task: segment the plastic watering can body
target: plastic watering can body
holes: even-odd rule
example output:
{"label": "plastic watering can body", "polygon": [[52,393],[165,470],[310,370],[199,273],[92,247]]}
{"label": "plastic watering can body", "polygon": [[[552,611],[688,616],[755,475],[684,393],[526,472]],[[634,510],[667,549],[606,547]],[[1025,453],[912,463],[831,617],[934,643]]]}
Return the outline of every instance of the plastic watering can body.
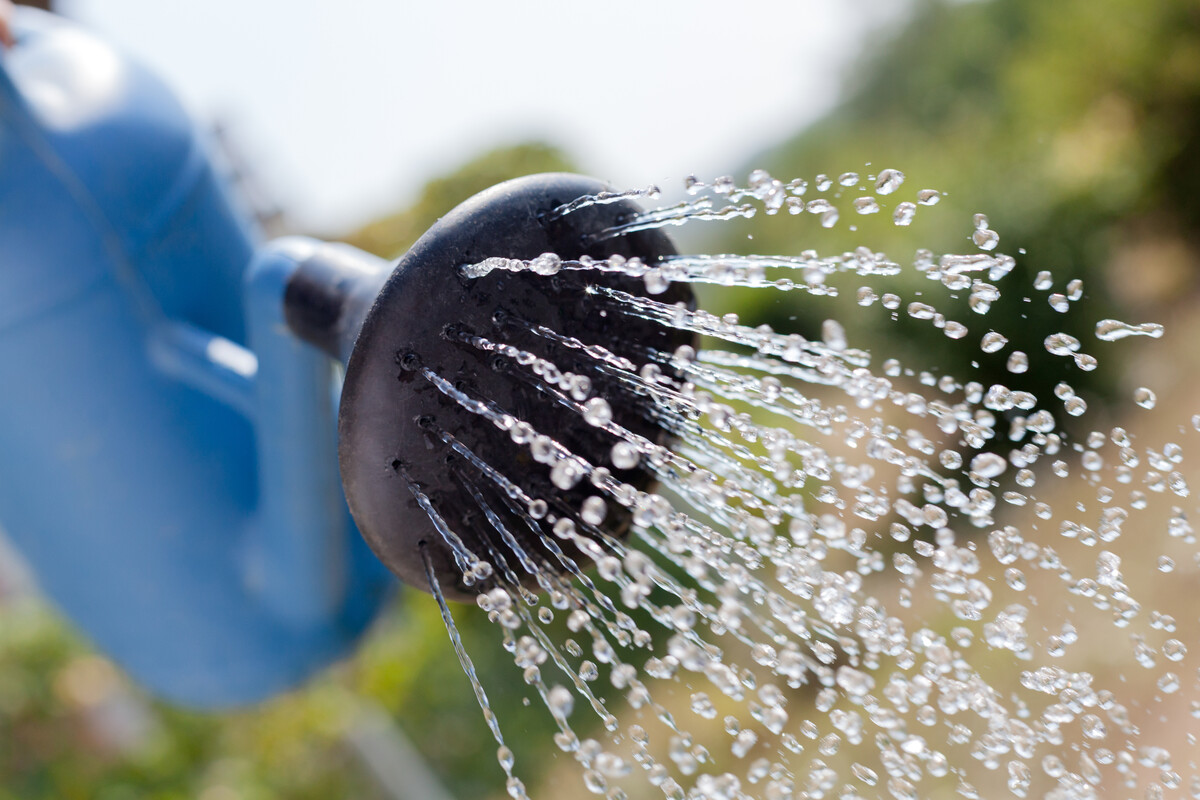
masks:
{"label": "plastic watering can body", "polygon": [[335,374],[332,360],[289,334],[280,309],[286,278],[305,258],[339,258],[365,274],[387,274],[384,263],[351,249],[298,239],[256,250],[255,233],[226,195],[192,123],[162,84],[100,41],[53,16],[27,11],[19,15],[17,47],[0,55],[0,425],[0,524],[31,565],[44,591],[91,639],[151,690],[170,699],[204,707],[249,702],[287,687],[346,652],[378,610],[394,582],[355,533],[337,475]]}

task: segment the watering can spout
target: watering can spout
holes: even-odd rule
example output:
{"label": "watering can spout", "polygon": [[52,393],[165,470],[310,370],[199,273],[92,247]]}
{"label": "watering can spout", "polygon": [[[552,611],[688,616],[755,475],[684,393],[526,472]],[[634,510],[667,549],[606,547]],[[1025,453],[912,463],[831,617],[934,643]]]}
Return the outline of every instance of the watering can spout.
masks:
{"label": "watering can spout", "polygon": [[[54,16],[23,8],[15,16],[16,46],[0,55],[0,362],[23,383],[0,401],[0,525],[30,563],[45,593],[97,644],[149,688],[168,699],[203,707],[247,703],[284,689],[349,650],[395,585],[358,536],[339,487],[336,453],[337,369],[330,356],[297,337],[286,319],[285,294],[301,266],[337,265],[367,285],[387,272],[384,262],[346,247],[293,238],[261,247],[256,231],[230,200],[191,121],[161,82],[97,38]],[[353,319],[317,344],[337,356]]]}
{"label": "watering can spout", "polygon": [[292,259],[295,266],[288,272],[283,290],[283,314],[289,330],[296,336],[323,351],[344,365],[348,361],[366,316],[391,272],[391,264],[366,256],[359,250],[344,244],[316,243],[293,237],[275,242],[271,245]]}

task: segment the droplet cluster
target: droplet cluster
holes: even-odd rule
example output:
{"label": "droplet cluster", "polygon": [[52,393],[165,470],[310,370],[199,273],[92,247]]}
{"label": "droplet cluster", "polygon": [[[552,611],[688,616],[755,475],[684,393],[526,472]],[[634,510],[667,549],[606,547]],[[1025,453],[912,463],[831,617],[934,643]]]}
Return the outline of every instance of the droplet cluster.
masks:
{"label": "droplet cluster", "polygon": [[[674,282],[836,296],[835,273],[865,281],[853,296],[862,314],[902,315],[942,331],[951,347],[1002,355],[1014,377],[1029,369],[1029,354],[1011,348],[1014,320],[987,317],[1010,283],[1016,259],[999,251],[1001,237],[984,214],[973,215],[964,251],[896,258],[866,247],[840,254],[671,256],[650,264],[634,258],[484,258],[459,270],[469,280],[502,270],[548,276],[567,270],[643,280],[646,293],[633,294],[598,280],[588,290],[597,313],[641,319],[699,336],[701,345],[620,355],[564,331],[535,329],[536,336],[587,359],[587,369],[570,371],[522,347],[459,331],[462,345],[501,358],[608,445],[606,462],[589,462],[521,417],[425,368],[420,374],[431,389],[506,435],[559,490],[588,487],[581,503],[532,494],[523,476],[499,474],[447,430],[432,433],[490,492],[471,496],[511,553],[476,552],[443,522],[415,483],[409,487],[480,592],[477,603],[500,630],[524,682],[557,724],[556,745],[576,763],[587,792],[621,800],[635,782],[669,798],[1048,797],[1175,796],[1200,783],[1194,752],[1200,693],[1189,647],[1199,617],[1191,602],[1200,559],[1192,526],[1186,441],[1200,422],[1171,441],[1156,441],[1110,419],[1089,420],[1088,397],[1064,380],[1045,398],[1019,388],[882,361],[856,344],[853,320],[829,319],[817,339],[657,299]],[[781,181],[758,169],[745,181],[687,179],[688,201],[647,211],[594,237],[597,243],[641,229],[765,213],[811,214],[826,228],[846,214],[887,217],[903,227],[942,198],[933,188],[910,192],[901,171]],[[1099,368],[1104,349],[1125,338],[1163,338],[1162,325],[1105,319],[1086,342],[1060,329],[1039,333],[1045,351],[1083,373]],[[967,294],[970,320],[951,319],[927,298],[904,302],[888,281],[912,274]],[[1032,284],[1054,311],[1069,314],[1087,298],[1082,282],[1043,272]],[[480,682],[459,648],[493,734],[512,798],[526,797]],[[617,403],[632,403],[675,439],[668,447],[614,421]],[[1158,393],[1143,386],[1130,393],[1131,406],[1155,410]],[[648,470],[658,488],[643,490],[625,479],[630,470]],[[631,522],[624,539],[605,527],[618,509]],[[563,205],[558,216],[607,199],[599,195]],[[597,395],[598,374],[621,387],[620,394]],[[570,637],[552,638],[547,625],[563,619]],[[489,497],[499,497],[511,515],[501,519]],[[602,700],[600,683],[620,697]]]}

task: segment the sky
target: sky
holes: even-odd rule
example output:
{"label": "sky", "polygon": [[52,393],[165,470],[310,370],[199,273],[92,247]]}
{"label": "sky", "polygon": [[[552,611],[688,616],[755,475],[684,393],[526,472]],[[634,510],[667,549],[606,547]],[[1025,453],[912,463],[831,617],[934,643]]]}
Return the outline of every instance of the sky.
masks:
{"label": "sky", "polygon": [[495,146],[536,139],[560,146],[586,171],[624,187],[679,181],[689,173],[711,178],[740,167],[753,155],[819,117],[835,104],[847,68],[877,29],[897,19],[908,3],[878,0],[846,4],[812,0],[609,0],[599,3],[552,0],[471,0],[412,3],[401,0],[191,0],[62,0],[61,10],[94,28],[161,74],[200,120],[222,120],[259,183],[299,228],[333,234],[408,203],[426,181]]}

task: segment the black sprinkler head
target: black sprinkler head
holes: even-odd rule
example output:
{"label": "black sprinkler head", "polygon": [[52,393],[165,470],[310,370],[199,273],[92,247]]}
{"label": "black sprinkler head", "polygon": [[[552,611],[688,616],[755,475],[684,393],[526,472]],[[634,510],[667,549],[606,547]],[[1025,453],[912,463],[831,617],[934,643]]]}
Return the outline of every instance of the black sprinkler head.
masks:
{"label": "black sprinkler head", "polygon": [[[357,326],[356,314],[337,308],[327,311],[330,319],[341,317],[333,339],[321,344],[348,359],[339,415],[339,461],[346,496],[358,528],[378,557],[404,582],[427,589],[426,557],[446,597],[469,600],[489,583],[466,584],[447,530],[483,561],[505,563],[527,585],[534,586],[534,576],[522,567],[521,555],[555,573],[563,569],[542,542],[555,515],[577,513],[583,500],[599,492],[585,480],[567,490],[551,481],[549,468],[493,420],[507,413],[594,465],[609,467],[620,480],[646,490],[653,482],[647,468],[613,469],[609,459],[616,437],[585,422],[570,404],[517,359],[480,346],[481,341],[510,346],[591,381],[590,396],[606,399],[615,423],[653,442],[663,443],[668,435],[655,424],[643,398],[633,396],[616,376],[583,351],[547,334],[547,330],[643,364],[650,349],[670,353],[692,337],[649,320],[621,313],[588,289],[598,284],[645,296],[642,280],[595,270],[562,270],[550,275],[496,270],[482,277],[465,278],[461,267],[495,257],[529,260],[550,252],[564,259],[637,257],[649,264],[676,251],[661,230],[643,231],[593,243],[595,234],[641,211],[629,200],[592,205],[561,216],[550,213],[568,202],[607,190],[599,181],[569,174],[546,174],[508,181],[472,197],[437,222],[397,263]],[[620,536],[630,523],[627,510],[609,501],[605,532]],[[679,283],[655,299],[692,304],[690,288]],[[545,516],[528,513],[528,497],[547,501]],[[462,397],[485,404],[491,415],[465,407]],[[311,323],[289,313],[292,329],[312,328]],[[365,310],[369,302],[361,297],[346,304]],[[304,279],[298,279],[295,294],[306,294]],[[560,543],[578,561],[583,554]]]}

